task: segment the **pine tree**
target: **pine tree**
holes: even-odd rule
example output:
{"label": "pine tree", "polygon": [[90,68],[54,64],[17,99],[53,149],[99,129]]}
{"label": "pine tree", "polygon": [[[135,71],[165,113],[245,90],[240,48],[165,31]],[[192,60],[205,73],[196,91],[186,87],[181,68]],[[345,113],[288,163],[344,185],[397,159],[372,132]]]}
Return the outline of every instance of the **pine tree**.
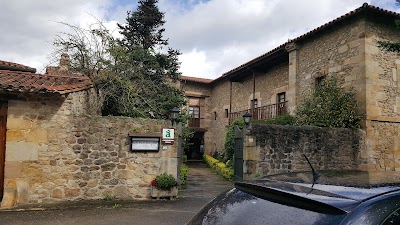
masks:
{"label": "pine tree", "polygon": [[121,30],[121,34],[125,37],[121,41],[122,44],[130,50],[140,47],[146,50],[154,50],[155,47],[160,46],[167,46],[169,42],[165,39],[163,39],[163,32],[166,30],[162,27],[165,23],[164,18],[164,13],[160,12],[157,6],[158,0],[141,0],[136,12],[128,11],[126,20],[127,24],[125,25],[118,24],[118,26]]}

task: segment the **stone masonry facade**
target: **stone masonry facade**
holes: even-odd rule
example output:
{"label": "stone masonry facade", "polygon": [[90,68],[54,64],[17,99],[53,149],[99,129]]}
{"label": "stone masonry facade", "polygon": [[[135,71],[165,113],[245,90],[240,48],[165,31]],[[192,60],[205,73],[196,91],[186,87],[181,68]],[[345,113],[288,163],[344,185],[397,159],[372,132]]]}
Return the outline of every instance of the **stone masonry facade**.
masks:
{"label": "stone masonry facade", "polygon": [[251,179],[256,177],[293,171],[309,171],[310,169],[303,155],[307,156],[313,166],[317,170],[355,170],[368,161],[360,156],[365,146],[363,142],[365,133],[361,130],[356,130],[340,128],[298,127],[289,126],[269,125],[254,124],[249,135],[245,136],[244,165],[244,179]]}
{"label": "stone masonry facade", "polygon": [[[289,113],[294,114],[297,106],[305,96],[313,91],[319,77],[336,77],[342,87],[355,93],[357,114],[362,116],[361,126],[365,134],[364,148],[361,148],[360,156],[366,163],[360,163],[358,169],[365,170],[388,170],[395,171],[400,170],[400,62],[400,54],[388,52],[379,48],[378,41],[399,41],[400,33],[394,26],[394,20],[400,18],[398,14],[384,10],[365,4],[363,6],[351,12],[282,45],[224,74],[210,83],[211,94],[209,107],[211,118],[205,136],[211,137],[205,143],[205,152],[210,153],[217,150],[222,152],[226,128],[230,122],[223,116],[225,109],[229,109],[229,113],[251,109],[251,101],[257,98],[257,107],[273,104],[277,102],[277,94],[285,93]],[[213,118],[213,111],[218,116]]]}
{"label": "stone masonry facade", "polygon": [[[177,150],[175,145],[169,145],[157,152],[131,152],[129,134],[155,134],[161,136],[161,130],[170,126],[170,121],[149,120],[118,117],[105,117],[97,116],[98,110],[88,103],[93,90],[86,90],[65,95],[45,94],[18,94],[8,97],[7,138],[6,145],[5,180],[5,190],[2,207],[9,207],[16,204],[36,203],[86,199],[101,199],[108,195],[122,199],[143,199],[150,198],[150,182],[157,175],[163,172],[167,172],[176,176]],[[11,197],[11,205],[4,205]]]}

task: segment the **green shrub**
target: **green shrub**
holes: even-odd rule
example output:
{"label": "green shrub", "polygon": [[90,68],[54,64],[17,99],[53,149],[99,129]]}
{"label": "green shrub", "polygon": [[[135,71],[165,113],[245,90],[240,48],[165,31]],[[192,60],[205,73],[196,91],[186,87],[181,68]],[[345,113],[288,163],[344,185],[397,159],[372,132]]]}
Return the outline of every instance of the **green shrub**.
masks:
{"label": "green shrub", "polygon": [[203,157],[207,164],[219,174],[230,181],[232,181],[234,177],[234,172],[232,168],[228,167],[227,166],[225,163],[221,162],[214,158],[208,155],[203,155]]}
{"label": "green shrub", "polygon": [[228,128],[226,132],[225,138],[224,149],[224,161],[232,160],[233,159],[234,151],[234,127],[237,126],[241,129],[243,129],[244,125],[244,122],[242,118],[237,118]]}
{"label": "green shrub", "polygon": [[157,186],[157,188],[164,190],[169,190],[173,187],[177,185],[177,183],[175,179],[171,174],[164,173],[157,176],[156,177],[151,183],[152,186]]}
{"label": "green shrub", "polygon": [[181,186],[186,186],[187,184],[187,180],[189,168],[188,167],[186,164],[181,164],[180,171],[180,182]]}
{"label": "green shrub", "polygon": [[114,198],[112,195],[108,194],[109,195],[104,196],[103,200],[108,201],[112,201]]}
{"label": "green shrub", "polygon": [[355,128],[360,128],[359,122],[362,117],[357,115],[355,111],[356,102],[354,98],[354,92],[345,90],[338,85],[335,77],[325,79],[324,85],[318,88],[311,94],[305,97],[298,107],[296,112],[296,116],[298,125],[309,125],[323,127],[332,127]]}

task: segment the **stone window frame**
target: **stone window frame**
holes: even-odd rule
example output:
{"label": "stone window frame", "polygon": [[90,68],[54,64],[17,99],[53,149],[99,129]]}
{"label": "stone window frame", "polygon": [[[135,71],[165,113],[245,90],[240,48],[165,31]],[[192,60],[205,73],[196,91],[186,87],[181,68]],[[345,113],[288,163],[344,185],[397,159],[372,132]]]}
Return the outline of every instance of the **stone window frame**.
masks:
{"label": "stone window frame", "polygon": [[258,103],[258,99],[256,98],[251,100],[249,101],[251,101],[250,105],[252,105],[250,106],[254,108],[254,109],[259,107]]}
{"label": "stone window frame", "polygon": [[328,74],[326,70],[322,70],[317,72],[316,72],[313,77],[314,77],[314,84],[315,88],[316,88],[320,87],[324,85],[324,81],[327,77]]}
{"label": "stone window frame", "polygon": [[[277,94],[277,103],[284,103],[286,100],[286,92],[281,92]],[[283,95],[283,98],[280,98],[282,97]],[[283,99],[283,102],[282,100]]]}

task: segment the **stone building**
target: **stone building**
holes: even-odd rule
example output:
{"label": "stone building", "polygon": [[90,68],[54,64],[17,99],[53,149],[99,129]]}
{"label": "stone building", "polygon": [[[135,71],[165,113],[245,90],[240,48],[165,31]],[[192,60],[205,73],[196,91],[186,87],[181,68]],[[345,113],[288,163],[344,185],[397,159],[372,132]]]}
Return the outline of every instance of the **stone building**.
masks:
{"label": "stone building", "polygon": [[254,119],[264,119],[288,112],[293,113],[302,98],[316,86],[321,84],[325,77],[335,76],[343,87],[354,90],[356,94],[357,106],[357,113],[363,116],[362,127],[365,132],[365,149],[360,156],[368,159],[368,163],[359,167],[364,170],[400,170],[400,58],[398,54],[384,51],[378,47],[377,41],[400,41],[400,33],[394,26],[395,19],[400,19],[399,14],[366,4],[360,7],[338,18],[285,43],[266,53],[244,64],[225,73],[213,81],[187,77],[183,77],[181,86],[191,101],[194,94],[203,101],[204,111],[200,110],[200,117],[204,121],[198,126],[204,130],[203,140],[205,152],[222,151],[224,139],[225,129],[233,119],[242,116],[246,111],[250,111]]}
{"label": "stone building", "polygon": [[[176,145],[161,145],[161,130],[170,126],[170,121],[149,120],[119,117],[101,117],[96,93],[92,81],[87,76],[69,71],[68,55],[63,55],[58,66],[48,68],[46,74],[36,74],[36,69],[15,63],[0,61],[0,195],[1,207],[10,207],[23,204],[85,199],[102,199],[107,196],[123,199],[143,199],[150,198],[150,183],[155,176],[163,172],[177,175],[177,154]],[[131,151],[131,136],[157,138],[159,147],[156,151]]]}

